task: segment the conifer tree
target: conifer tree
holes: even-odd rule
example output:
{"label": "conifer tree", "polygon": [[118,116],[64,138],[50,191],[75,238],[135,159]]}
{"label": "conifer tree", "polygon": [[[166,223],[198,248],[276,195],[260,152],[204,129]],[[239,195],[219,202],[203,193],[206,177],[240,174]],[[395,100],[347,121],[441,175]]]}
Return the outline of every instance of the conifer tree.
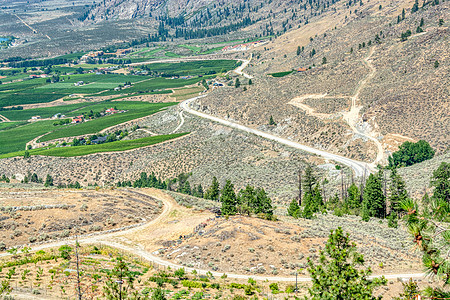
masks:
{"label": "conifer tree", "polygon": [[245,189],[240,190],[239,194],[239,198],[240,208],[241,213],[245,213],[249,215],[253,211],[256,204],[256,200],[254,188],[252,186],[248,185],[247,185]]}
{"label": "conifer tree", "polygon": [[320,252],[319,262],[317,265],[308,257],[308,271],[312,279],[312,287],[308,289],[311,300],[356,300],[365,299],[369,300],[382,299],[373,296],[373,292],[376,287],[386,285],[387,281],[384,277],[372,279],[367,278],[372,272],[370,268],[362,269],[364,262],[363,256],[356,251],[356,244],[351,242],[348,234],[344,234],[343,229],[339,228],[330,234],[324,250]]}
{"label": "conifer tree", "polygon": [[255,214],[262,213],[269,215],[273,215],[273,212],[272,201],[268,196],[266,192],[263,188],[261,188],[256,191],[256,198],[257,206],[255,209]]}
{"label": "conifer tree", "polygon": [[398,175],[397,169],[393,169],[390,176],[391,182],[389,192],[390,190],[390,195],[389,199],[390,203],[390,208],[391,212],[397,213],[401,210],[400,203],[408,198],[408,194],[406,190],[406,185],[405,183],[399,174]]}
{"label": "conifer tree", "polygon": [[361,195],[359,190],[355,183],[351,183],[353,184],[348,188],[347,193],[348,191],[348,197],[346,200],[346,201],[348,208],[353,209],[360,208],[361,206]]}
{"label": "conifer tree", "polygon": [[236,78],[235,85],[236,88],[239,88],[241,84],[240,83],[240,82],[239,78]]}
{"label": "conifer tree", "polygon": [[235,215],[237,212],[237,207],[238,203],[236,195],[234,189],[234,185],[230,182],[232,181],[228,180],[225,185],[221,193],[220,201],[222,202],[222,214],[227,215]]}
{"label": "conifer tree", "polygon": [[294,218],[298,218],[299,217],[300,209],[300,205],[299,207],[297,199],[293,199],[290,204],[288,210],[287,208],[288,215],[294,217]]}
{"label": "conifer tree", "polygon": [[205,197],[207,199],[215,201],[219,201],[220,189],[219,183],[216,177],[214,175],[213,180],[211,185],[206,192]]}
{"label": "conifer tree", "polygon": [[383,192],[382,177],[382,172],[380,171],[377,175],[371,174],[370,175],[366,182],[366,185],[364,189],[363,202],[363,220],[368,221],[372,217],[383,218],[385,217],[386,209],[385,197]]}
{"label": "conifer tree", "polygon": [[317,180],[314,175],[312,167],[309,164],[305,170],[304,182],[305,190],[305,194],[308,193],[312,194],[313,192],[314,185],[316,184]]}

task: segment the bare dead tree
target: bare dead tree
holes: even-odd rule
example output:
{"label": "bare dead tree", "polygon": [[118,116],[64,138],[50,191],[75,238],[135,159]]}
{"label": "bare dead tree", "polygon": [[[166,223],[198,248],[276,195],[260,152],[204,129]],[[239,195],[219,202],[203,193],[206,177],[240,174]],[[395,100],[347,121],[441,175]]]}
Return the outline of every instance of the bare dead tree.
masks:
{"label": "bare dead tree", "polygon": [[301,168],[300,168],[298,172],[298,188],[299,192],[298,197],[298,203],[300,207],[302,203],[302,172],[303,172]]}

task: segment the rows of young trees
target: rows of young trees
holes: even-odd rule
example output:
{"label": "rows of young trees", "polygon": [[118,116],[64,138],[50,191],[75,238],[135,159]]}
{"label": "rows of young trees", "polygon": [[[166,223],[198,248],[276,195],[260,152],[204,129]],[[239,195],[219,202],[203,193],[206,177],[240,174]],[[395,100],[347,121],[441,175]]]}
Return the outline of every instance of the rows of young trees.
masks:
{"label": "rows of young trees", "polygon": [[157,177],[152,172],[149,176],[146,172],[142,172],[139,178],[133,182],[131,181],[122,181],[117,183],[117,187],[130,187],[141,188],[148,187],[160,189],[170,190],[200,198],[216,201],[221,203],[221,213],[225,215],[232,215],[241,214],[250,215],[252,214],[269,219],[273,219],[274,208],[272,202],[267,193],[263,188],[256,188],[250,185],[241,190],[237,193],[232,181],[227,180],[222,189],[216,177],[213,177],[211,185],[205,191],[201,184],[195,185],[191,185],[188,179],[193,174],[189,173],[182,173],[175,178],[163,180]]}

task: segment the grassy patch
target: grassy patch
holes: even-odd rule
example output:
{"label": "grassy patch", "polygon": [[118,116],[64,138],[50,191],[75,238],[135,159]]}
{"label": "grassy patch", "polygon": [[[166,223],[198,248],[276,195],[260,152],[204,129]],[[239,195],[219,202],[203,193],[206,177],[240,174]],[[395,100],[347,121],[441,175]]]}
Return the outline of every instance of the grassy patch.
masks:
{"label": "grassy patch", "polygon": [[177,54],[170,51],[166,51],[168,52],[165,52],[165,56],[174,58],[178,58],[181,57],[181,56]]}
{"label": "grassy patch", "polygon": [[200,95],[198,94],[204,90],[204,88],[203,87],[195,86],[197,87],[193,87],[178,89],[174,90],[174,93],[169,96],[175,98],[176,98],[177,101],[183,101],[194,97]]}
{"label": "grassy patch", "polygon": [[277,78],[286,76],[292,73],[294,71],[284,71],[286,72],[282,72],[267,74],[273,77],[276,77]]}
{"label": "grassy patch", "polygon": [[197,53],[201,51],[202,49],[201,47],[192,45],[180,45],[179,47],[185,48],[190,50],[195,53]]}
{"label": "grassy patch", "polygon": [[[113,106],[120,110],[127,110],[127,112],[103,117],[79,124],[64,126],[46,135],[39,140],[42,141],[47,141],[60,138],[84,135],[97,133],[106,128],[133,120],[153,114],[169,106],[177,104],[178,103],[149,103],[143,102],[123,101],[125,102],[101,103],[90,106],[86,111],[89,110],[97,111],[105,108]],[[78,112],[84,112],[81,108]]]}
{"label": "grassy patch", "polygon": [[[132,140],[125,140],[102,144],[96,145],[69,147],[63,147],[47,149],[33,149],[29,151],[30,155],[54,156],[63,157],[69,157],[82,156],[96,153],[109,152],[117,152],[135,149],[159,143],[186,135],[188,133],[176,134],[155,136]],[[16,152],[0,155],[0,159],[3,158],[15,157],[24,155],[25,151]]]}
{"label": "grassy patch", "polygon": [[157,72],[161,74],[167,74],[181,76],[186,76],[188,75],[193,76],[213,74],[219,73],[223,73],[233,69],[237,67],[237,61],[231,60],[211,60],[209,61],[196,61],[173,63],[157,63],[146,65],[146,66],[150,71]]}

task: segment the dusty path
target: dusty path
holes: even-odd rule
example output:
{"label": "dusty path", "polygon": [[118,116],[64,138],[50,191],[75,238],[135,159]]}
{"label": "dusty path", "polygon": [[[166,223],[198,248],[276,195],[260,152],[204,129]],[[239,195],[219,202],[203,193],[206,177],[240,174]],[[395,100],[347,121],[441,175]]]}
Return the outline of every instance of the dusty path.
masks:
{"label": "dusty path", "polygon": [[[183,268],[188,272],[192,272],[194,268],[189,268],[164,260],[152,253],[159,248],[158,243],[162,240],[168,240],[181,234],[186,234],[191,233],[194,227],[203,222],[209,218],[213,217],[213,213],[193,213],[192,210],[181,206],[174,201],[173,198],[161,191],[153,189],[145,189],[147,190],[134,191],[130,190],[128,191],[154,197],[162,202],[164,206],[160,215],[156,218],[144,225],[124,231],[78,239],[80,244],[100,244],[116,248],[136,255],[150,262],[163,266],[170,267],[174,269]],[[261,281],[267,280],[273,282],[295,282],[296,277],[266,276],[261,276],[227,273],[228,278],[245,279],[251,278]],[[64,245],[76,243],[74,239],[62,241],[49,243],[33,247],[33,251],[43,250],[51,248],[56,248]],[[384,276],[388,279],[405,278],[421,278],[426,276],[422,273],[413,273],[409,274],[382,274],[371,276],[371,278]],[[199,274],[206,275],[207,272],[211,272],[215,277],[220,278],[224,272],[217,272],[206,270],[195,269]],[[312,279],[308,277],[299,277],[298,282],[308,282]],[[8,253],[0,253],[0,257],[6,257],[11,255]]]}
{"label": "dusty path", "polygon": [[315,117],[322,119],[333,119],[337,114],[317,113],[314,108],[311,107],[303,103],[306,99],[327,99],[346,98],[350,98],[348,95],[347,97],[341,96],[329,96],[328,97],[326,93],[324,94],[315,94],[303,95],[303,96],[292,99],[288,104],[290,104],[300,108],[304,110],[308,114]]}
{"label": "dusty path", "polygon": [[183,116],[183,111],[182,109],[179,113],[180,119],[180,121],[179,125],[170,133],[172,134],[176,133],[184,124],[185,120]]}
{"label": "dusty path", "polygon": [[[32,27],[32,26],[28,24],[21,18],[16,14],[14,14],[21,22],[31,30],[32,30],[32,32],[36,34],[37,32],[38,34],[38,31]],[[52,39],[47,35],[45,33],[44,36],[48,38],[50,40]]]}
{"label": "dusty path", "polygon": [[360,103],[360,99],[359,97],[362,90],[367,84],[371,78],[373,78],[376,73],[376,69],[373,65],[370,59],[374,53],[375,48],[373,46],[369,51],[368,55],[363,59],[363,63],[370,69],[370,73],[358,83],[356,90],[352,96],[333,96],[327,97],[327,94],[320,94],[304,95],[293,99],[288,103],[306,111],[310,115],[323,119],[331,119],[333,115],[327,114],[322,114],[316,113],[314,109],[303,103],[304,100],[309,99],[320,99],[333,98],[338,99],[347,98],[351,98],[351,107],[349,111],[340,113],[353,132],[373,142],[377,148],[377,157],[370,165],[373,170],[379,163],[385,162],[385,151],[380,141],[376,138],[377,134],[372,130],[367,128],[363,123],[360,116],[360,112],[363,107]]}
{"label": "dusty path", "polygon": [[371,166],[364,162],[358,161],[317,149],[308,146],[277,136],[230,121],[226,120],[193,110],[190,106],[191,103],[196,100],[206,96],[197,96],[199,97],[192,98],[185,101],[180,104],[182,109],[192,114],[221,124],[233,128],[249,133],[277,142],[281,144],[301,150],[310,153],[321,156],[326,159],[329,159],[343,164],[353,169],[357,178],[371,171]]}
{"label": "dusty path", "polygon": [[253,79],[253,76],[247,74],[242,71],[249,65],[249,64],[252,58],[252,54],[249,59],[250,60],[239,60],[243,62],[238,68],[234,70],[235,73],[239,75],[243,76],[248,79]]}

